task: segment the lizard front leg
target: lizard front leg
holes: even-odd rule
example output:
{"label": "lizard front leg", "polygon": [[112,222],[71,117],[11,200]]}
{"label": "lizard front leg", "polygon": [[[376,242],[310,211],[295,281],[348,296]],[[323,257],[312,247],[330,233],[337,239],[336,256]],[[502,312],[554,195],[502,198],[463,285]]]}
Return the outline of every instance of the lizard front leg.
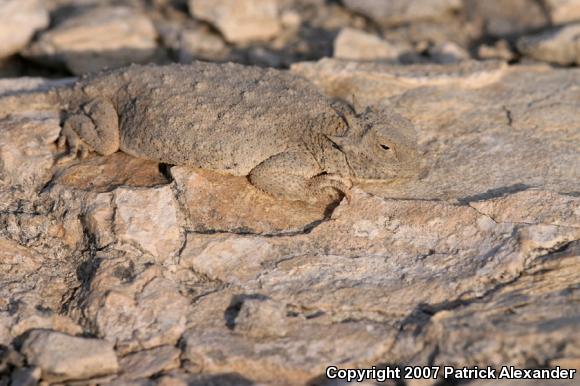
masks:
{"label": "lizard front leg", "polygon": [[272,156],[255,167],[248,176],[250,182],[259,189],[276,197],[289,200],[296,200],[313,202],[323,200],[336,200],[342,197],[352,185],[349,179],[338,175],[324,173],[312,155],[305,151],[289,151]]}
{"label": "lizard front leg", "polygon": [[89,150],[93,150],[102,155],[109,155],[119,150],[120,142],[120,135],[118,121],[118,116],[116,110],[111,102],[104,98],[98,97],[81,106],[77,112],[68,116],[64,123],[59,143],[62,146],[66,141],[69,145],[70,155],[74,157],[80,151],[82,157],[86,156]]}

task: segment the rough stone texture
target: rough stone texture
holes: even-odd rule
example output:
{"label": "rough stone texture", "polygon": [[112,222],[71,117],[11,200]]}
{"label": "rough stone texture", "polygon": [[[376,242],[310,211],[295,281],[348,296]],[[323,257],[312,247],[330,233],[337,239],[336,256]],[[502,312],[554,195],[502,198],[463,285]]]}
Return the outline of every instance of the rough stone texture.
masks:
{"label": "rough stone texture", "polygon": [[456,87],[462,89],[470,89],[481,88],[496,82],[504,75],[507,66],[504,62],[496,61],[481,62],[473,61],[460,62],[449,66],[433,64],[401,65],[395,65],[372,62],[358,62],[326,58],[316,62],[295,63],[291,68],[296,73],[309,79],[325,91],[328,95],[349,101],[359,110],[360,105],[371,105],[386,101],[390,97],[402,94],[411,89],[428,86],[439,87]]}
{"label": "rough stone texture", "polygon": [[479,25],[484,35],[488,35],[496,37],[509,37],[541,28],[549,24],[549,19],[543,10],[540,2],[533,0],[465,0],[465,9],[468,20]]}
{"label": "rough stone texture", "polygon": [[0,46],[0,59],[18,52],[29,42],[35,32],[48,26],[49,20],[48,13],[42,0],[3,0],[0,4],[0,40],[2,43]]}
{"label": "rough stone texture", "polygon": [[120,371],[123,379],[127,379],[146,378],[159,373],[177,368],[181,365],[179,358],[181,354],[181,350],[171,346],[161,346],[150,350],[141,351],[125,356],[119,360]]}
{"label": "rough stone texture", "polygon": [[118,370],[117,358],[112,344],[104,341],[75,337],[56,332],[45,330],[33,330],[26,338],[21,349],[22,353],[26,356],[28,363],[39,367],[42,372],[42,380],[49,381],[81,380],[114,373]]}
{"label": "rough stone texture", "polygon": [[455,0],[358,0],[344,0],[343,3],[352,10],[360,13],[380,23],[388,25],[398,24],[426,19],[437,19],[461,7],[461,1]]}
{"label": "rough stone texture", "polygon": [[564,65],[576,64],[580,64],[580,23],[575,23],[534,35],[522,37],[518,40],[517,45],[518,50],[523,54],[531,58],[542,61]]}
{"label": "rough stone texture", "polygon": [[44,33],[26,50],[25,55],[43,63],[63,65],[76,74],[98,71],[104,68],[114,68],[133,63],[138,63],[151,60],[156,52],[156,31],[150,20],[145,16],[125,7],[103,7],[80,12],[65,19],[57,25]]}
{"label": "rough stone texture", "polygon": [[234,43],[246,43],[254,41],[262,41],[271,39],[280,33],[282,29],[282,24],[279,6],[281,2],[278,0],[191,0],[189,3],[190,11],[194,17],[207,21],[214,25],[224,36],[227,41]]}
{"label": "rough stone texture", "polygon": [[552,22],[556,24],[561,24],[573,21],[577,21],[580,20],[580,1],[576,0],[546,0],[545,3],[549,11]]}
{"label": "rough stone texture", "polygon": [[400,56],[411,48],[408,46],[398,45],[390,43],[373,34],[350,28],[347,28],[340,31],[334,43],[334,57],[344,59],[367,61],[374,60],[381,60],[394,62],[398,62]]}
{"label": "rough stone texture", "polygon": [[[392,364],[479,366],[493,365],[578,367],[580,355],[578,291],[580,255],[580,132],[580,70],[544,66],[508,66],[497,63],[402,66],[329,60],[295,67],[309,68],[307,75],[331,95],[350,100],[354,93],[358,109],[386,103],[416,125],[423,170],[418,178],[396,181],[356,183],[349,197],[333,208],[291,204],[253,193],[245,179],[137,160],[118,154],[54,164],[59,152],[51,142],[57,127],[56,112],[33,104],[21,106],[17,117],[0,110],[9,127],[2,135],[3,152],[10,151],[12,162],[2,165],[2,172],[18,183],[0,184],[0,346],[0,379],[0,383],[18,379],[53,381],[45,365],[40,375],[30,362],[30,346],[49,352],[50,345],[32,344],[41,333],[76,343],[49,358],[71,357],[68,365],[84,357],[75,353],[89,342],[108,347],[109,358],[118,357],[118,367],[85,383],[120,385],[178,385],[327,384],[323,373],[330,363],[347,367]],[[47,87],[45,82],[20,81],[0,82],[0,94]]]}

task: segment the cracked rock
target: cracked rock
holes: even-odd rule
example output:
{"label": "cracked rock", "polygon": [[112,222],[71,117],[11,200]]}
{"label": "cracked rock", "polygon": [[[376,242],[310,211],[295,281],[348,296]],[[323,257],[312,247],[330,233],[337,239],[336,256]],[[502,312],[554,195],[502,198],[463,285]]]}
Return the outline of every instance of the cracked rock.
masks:
{"label": "cracked rock", "polygon": [[111,343],[101,340],[75,337],[52,331],[44,330],[34,330],[27,336],[20,351],[26,356],[28,363],[39,367],[42,372],[41,378],[45,381],[52,382],[71,380],[79,380],[116,373],[118,369],[117,357]]}

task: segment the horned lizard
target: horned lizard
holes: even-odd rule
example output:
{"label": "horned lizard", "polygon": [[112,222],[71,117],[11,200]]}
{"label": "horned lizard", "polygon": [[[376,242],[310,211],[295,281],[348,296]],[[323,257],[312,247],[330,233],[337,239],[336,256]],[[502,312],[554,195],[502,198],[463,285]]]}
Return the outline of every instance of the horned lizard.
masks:
{"label": "horned lizard", "polygon": [[327,99],[309,81],[285,71],[238,65],[195,62],[191,65],[133,66],[81,78],[74,85],[56,90],[54,94],[65,111],[60,145],[67,143],[72,153],[84,156],[91,150],[106,156],[119,150],[134,156],[169,164],[184,165],[247,177],[253,186],[282,199],[309,201],[348,190],[355,179],[392,179],[413,174],[417,164],[413,127],[406,119],[384,108],[368,109],[360,114],[355,113],[347,104]]}

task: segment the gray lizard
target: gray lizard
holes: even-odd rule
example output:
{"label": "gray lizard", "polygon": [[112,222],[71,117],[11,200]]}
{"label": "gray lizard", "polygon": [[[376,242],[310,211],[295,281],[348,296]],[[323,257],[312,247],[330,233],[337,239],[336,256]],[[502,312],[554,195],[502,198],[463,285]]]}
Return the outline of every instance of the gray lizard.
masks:
{"label": "gray lizard", "polygon": [[309,81],[285,71],[238,65],[195,62],[191,65],[133,66],[81,78],[70,87],[58,90],[56,94],[65,112],[60,145],[67,143],[72,154],[84,156],[91,150],[106,156],[120,150],[133,156],[169,164],[184,165],[247,177],[254,186],[267,193],[283,199],[310,201],[340,192],[345,193],[355,179],[392,179],[413,174],[417,168],[414,129],[408,121],[391,111],[384,109],[369,109],[358,115],[346,104],[325,98]]}

